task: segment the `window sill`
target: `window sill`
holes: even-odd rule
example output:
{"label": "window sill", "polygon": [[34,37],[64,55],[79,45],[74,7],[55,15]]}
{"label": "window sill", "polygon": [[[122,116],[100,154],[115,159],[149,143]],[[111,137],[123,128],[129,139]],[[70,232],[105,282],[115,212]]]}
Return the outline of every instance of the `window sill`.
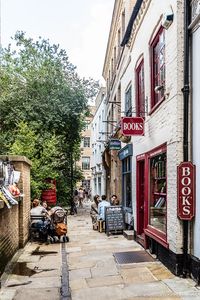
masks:
{"label": "window sill", "polygon": [[148,225],[146,229],[144,230],[145,234],[155,240],[163,246],[168,249],[169,248],[169,244],[167,242],[167,237],[165,233],[160,231],[153,227],[149,225]]}
{"label": "window sill", "polygon": [[152,107],[150,112],[149,113],[150,116],[153,112],[154,114],[155,109],[156,111],[157,109],[161,104],[161,102],[162,104],[165,99],[165,97],[163,97],[157,104]]}

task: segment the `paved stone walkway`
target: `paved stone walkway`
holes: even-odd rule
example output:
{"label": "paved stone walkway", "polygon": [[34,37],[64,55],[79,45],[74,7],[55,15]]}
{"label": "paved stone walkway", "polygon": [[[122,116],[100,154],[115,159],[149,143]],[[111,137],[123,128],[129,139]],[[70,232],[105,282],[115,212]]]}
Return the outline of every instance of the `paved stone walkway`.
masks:
{"label": "paved stone walkway", "polygon": [[[195,282],[190,279],[183,279],[176,277],[158,261],[151,262],[135,263],[119,265],[115,260],[113,253],[117,252],[138,251],[145,251],[140,245],[133,241],[125,239],[122,235],[112,235],[108,237],[105,233],[101,233],[92,230],[91,221],[88,211],[89,204],[86,204],[84,209],[79,209],[78,215],[68,217],[68,234],[71,241],[66,244],[67,260],[69,275],[69,283],[72,300],[145,300],[176,300],[180,299],[185,300],[200,300],[200,288],[195,286]],[[10,269],[2,276],[2,287],[0,291],[0,300],[49,300],[70,299],[60,296],[61,286],[61,278],[63,274],[63,260],[62,256],[63,244],[40,245],[36,243],[28,243],[25,248],[17,253],[14,260],[15,264],[14,270]]]}

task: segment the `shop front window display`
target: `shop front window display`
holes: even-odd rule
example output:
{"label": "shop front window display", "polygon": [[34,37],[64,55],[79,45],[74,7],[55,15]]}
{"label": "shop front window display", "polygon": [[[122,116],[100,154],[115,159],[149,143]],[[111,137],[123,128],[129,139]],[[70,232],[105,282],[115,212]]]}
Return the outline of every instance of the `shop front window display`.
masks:
{"label": "shop front window display", "polygon": [[160,154],[150,158],[150,213],[150,217],[149,224],[158,230],[163,232],[166,233],[166,212],[167,204],[166,183],[167,183],[166,178],[166,153],[162,153]]}

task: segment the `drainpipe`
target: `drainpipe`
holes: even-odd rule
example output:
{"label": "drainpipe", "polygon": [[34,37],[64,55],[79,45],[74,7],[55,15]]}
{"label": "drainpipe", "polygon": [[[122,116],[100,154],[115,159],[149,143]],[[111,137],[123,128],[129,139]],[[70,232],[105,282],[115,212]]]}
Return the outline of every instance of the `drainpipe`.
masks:
{"label": "drainpipe", "polygon": [[[190,1],[188,0],[184,0],[184,86],[182,90],[183,94],[184,110],[184,117],[183,122],[184,120],[183,129],[183,159],[184,161],[188,161],[189,153],[188,141],[189,123],[189,28],[188,30],[190,19]],[[183,277],[186,277],[188,273],[188,221],[184,220],[183,221]]]}

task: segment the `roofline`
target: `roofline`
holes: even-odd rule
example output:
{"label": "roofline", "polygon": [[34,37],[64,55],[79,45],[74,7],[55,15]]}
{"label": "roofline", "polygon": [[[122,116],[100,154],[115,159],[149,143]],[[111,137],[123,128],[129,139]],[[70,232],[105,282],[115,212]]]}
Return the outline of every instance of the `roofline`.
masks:
{"label": "roofline", "polygon": [[136,4],[135,5],[131,16],[127,27],[122,41],[121,43],[121,47],[125,46],[128,42],[131,35],[133,24],[137,16],[143,1],[144,0],[137,0]]}
{"label": "roofline", "polygon": [[106,50],[104,62],[102,74],[103,78],[106,80],[105,76],[104,78],[105,73],[106,63],[108,58],[110,45],[111,43],[111,39],[113,31],[114,26],[113,26],[117,8],[119,5],[119,0],[115,0],[112,16],[111,23],[110,22],[110,27],[108,39]]}

